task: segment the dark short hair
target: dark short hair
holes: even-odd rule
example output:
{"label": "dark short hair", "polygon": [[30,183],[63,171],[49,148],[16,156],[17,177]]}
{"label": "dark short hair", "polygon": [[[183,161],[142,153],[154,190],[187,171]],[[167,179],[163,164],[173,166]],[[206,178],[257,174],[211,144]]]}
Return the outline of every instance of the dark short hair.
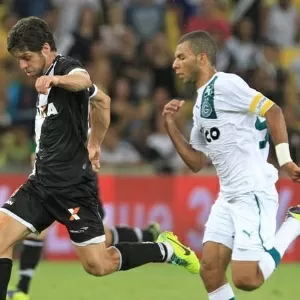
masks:
{"label": "dark short hair", "polygon": [[17,51],[27,51],[38,52],[42,50],[44,44],[47,43],[50,45],[52,52],[57,50],[53,35],[51,32],[49,27],[46,22],[39,18],[35,17],[28,17],[20,20],[11,28],[8,34],[7,43],[7,49],[10,53]]}
{"label": "dark short hair", "polygon": [[189,33],[188,33],[181,37],[178,43],[179,44],[181,44],[185,42],[190,42],[193,52],[197,55],[201,53],[205,53],[210,61],[214,66],[216,59],[217,50],[217,46],[216,42],[210,34],[204,31],[194,31]]}

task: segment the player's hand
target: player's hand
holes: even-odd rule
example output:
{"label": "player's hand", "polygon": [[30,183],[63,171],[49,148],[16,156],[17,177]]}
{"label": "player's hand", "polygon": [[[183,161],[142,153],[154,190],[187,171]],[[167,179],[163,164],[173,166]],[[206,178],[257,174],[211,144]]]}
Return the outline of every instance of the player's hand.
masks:
{"label": "player's hand", "polygon": [[176,115],[183,105],[184,105],[185,102],[186,101],[173,99],[168,103],[165,106],[162,115],[163,116],[166,123],[170,123],[174,122]]}
{"label": "player's hand", "polygon": [[100,169],[100,156],[101,152],[100,145],[96,145],[92,144],[89,143],[87,148],[88,148],[89,155],[89,159],[92,165],[93,170],[96,172],[98,172]]}
{"label": "player's hand", "polygon": [[300,169],[294,162],[290,162],[283,165],[283,169],[286,171],[289,176],[293,181],[298,182],[300,183]]}
{"label": "player's hand", "polygon": [[55,76],[41,76],[36,80],[35,87],[38,93],[47,95],[48,94],[48,90],[50,87],[57,86],[59,81],[59,79]]}

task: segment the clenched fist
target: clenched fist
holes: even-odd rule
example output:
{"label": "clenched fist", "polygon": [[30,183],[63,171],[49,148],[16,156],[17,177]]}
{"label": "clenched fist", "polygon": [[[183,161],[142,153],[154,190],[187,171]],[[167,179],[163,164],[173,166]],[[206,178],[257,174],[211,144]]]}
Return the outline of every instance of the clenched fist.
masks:
{"label": "clenched fist", "polygon": [[289,162],[283,166],[283,168],[287,173],[291,179],[295,182],[300,182],[300,168],[293,162]]}
{"label": "clenched fist", "polygon": [[184,105],[185,102],[186,101],[173,99],[168,103],[165,106],[162,115],[163,116],[166,123],[171,123],[175,121],[176,115],[183,105]]}
{"label": "clenched fist", "polygon": [[48,93],[48,89],[54,86],[57,86],[59,81],[59,79],[55,76],[41,76],[36,80],[35,87],[38,93],[47,95]]}

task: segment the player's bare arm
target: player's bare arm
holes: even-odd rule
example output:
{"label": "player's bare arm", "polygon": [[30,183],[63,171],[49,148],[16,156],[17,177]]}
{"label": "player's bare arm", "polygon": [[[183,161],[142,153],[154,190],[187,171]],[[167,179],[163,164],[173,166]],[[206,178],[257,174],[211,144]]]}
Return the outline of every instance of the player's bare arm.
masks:
{"label": "player's bare arm", "polygon": [[71,74],[69,74],[61,76],[42,76],[37,79],[35,85],[37,92],[41,94],[48,94],[48,89],[54,86],[62,88],[72,92],[75,92],[88,89],[92,84],[88,73],[83,71],[78,71]]}
{"label": "player's bare arm", "polygon": [[274,144],[279,165],[287,172],[291,179],[297,182],[300,182],[300,169],[292,160],[290,154],[288,140],[288,135],[284,118],[281,108],[274,103],[271,108],[266,112],[265,116],[267,123],[268,128]]}
{"label": "player's bare arm", "polygon": [[98,89],[96,94],[90,101],[90,114],[91,130],[90,141],[94,143],[101,145],[106,133],[110,123],[110,106],[111,100],[109,96]]}
{"label": "player's bare arm", "polygon": [[176,125],[175,118],[177,113],[183,105],[185,101],[176,100],[172,100],[165,106],[163,111],[164,123],[165,128],[169,135],[177,151],[185,163],[192,171],[196,173],[205,167],[206,163],[206,158],[205,154],[192,148],[192,147],[182,134],[181,134]]}
{"label": "player's bare arm", "polygon": [[98,89],[96,95],[90,99],[90,124],[91,130],[88,144],[89,158],[92,164],[93,170],[97,172],[100,168],[100,146],[104,138],[110,123],[110,104],[111,100],[110,97]]}

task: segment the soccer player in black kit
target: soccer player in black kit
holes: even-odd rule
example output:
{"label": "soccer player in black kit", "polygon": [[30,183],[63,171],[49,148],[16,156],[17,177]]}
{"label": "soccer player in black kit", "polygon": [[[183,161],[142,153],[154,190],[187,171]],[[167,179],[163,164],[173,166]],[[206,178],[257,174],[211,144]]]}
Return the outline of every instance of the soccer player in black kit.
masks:
{"label": "soccer player in black kit", "polygon": [[[23,242],[23,246],[20,255],[19,263],[20,267],[19,272],[19,279],[16,287],[7,291],[7,300],[30,300],[29,291],[30,285],[37,267],[40,261],[46,236],[48,231],[46,230],[39,235],[29,234]],[[120,242],[136,242],[141,241],[145,242],[149,241],[153,242],[158,238],[160,231],[160,226],[156,223],[151,223],[147,228],[143,229],[137,227],[133,228],[126,226],[117,226],[109,228],[104,224],[106,248]],[[102,108],[102,126],[103,130],[101,140],[102,141],[110,122],[110,98],[96,87],[94,84],[89,90],[89,100],[96,98],[92,101],[97,101]],[[98,210],[102,220],[105,218],[105,212],[101,198],[98,190]],[[35,151],[32,155],[32,162],[34,167],[35,157]],[[97,173],[94,173],[95,180],[97,186]]]}
{"label": "soccer player in black kit", "polygon": [[106,249],[104,228],[98,209],[97,190],[93,172],[100,168],[100,147],[102,131],[101,106],[95,101],[90,102],[91,108],[90,115],[91,133],[87,144],[89,105],[89,89],[92,85],[89,75],[78,61],[57,54],[53,36],[45,22],[35,17],[22,19],[10,30],[7,41],[8,51],[19,61],[20,67],[28,76],[36,78],[35,87],[38,93],[37,110],[35,125],[37,151],[34,171],[27,180],[11,197],[0,210],[0,300],[6,299],[7,286],[11,275],[13,245],[31,233],[41,232],[57,221],[65,225],[78,257],[87,273],[97,276],[104,276],[118,271],[131,269],[152,262],[162,263],[166,262],[182,266],[195,275],[199,273],[200,264],[194,252],[180,243],[177,237],[172,232],[165,232],[160,235],[156,243],[118,243]]}

